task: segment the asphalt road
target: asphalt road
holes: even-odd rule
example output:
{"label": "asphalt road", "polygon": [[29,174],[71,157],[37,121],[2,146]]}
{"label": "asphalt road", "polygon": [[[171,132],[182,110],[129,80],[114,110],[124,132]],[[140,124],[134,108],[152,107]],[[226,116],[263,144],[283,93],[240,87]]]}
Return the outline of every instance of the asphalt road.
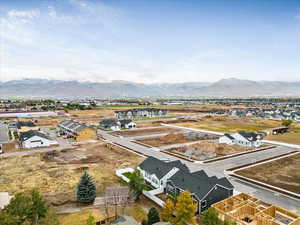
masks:
{"label": "asphalt road", "polygon": [[[294,151],[295,149],[290,148],[282,146],[264,151],[251,153],[228,159],[222,160],[216,162],[205,164],[200,164],[189,162],[184,160],[180,160],[187,165],[192,172],[201,170],[205,170],[209,176],[214,176],[221,177],[226,176],[223,171],[229,168],[269,158],[275,156]],[[300,201],[292,198],[267,189],[263,188],[259,186],[247,183],[231,177],[228,178],[234,186],[237,192],[242,192],[251,194],[255,196],[268,203],[275,204],[298,213],[300,213]],[[178,158],[171,156],[159,151],[159,149],[155,148],[149,148],[132,142],[128,139],[124,137],[122,138],[111,135],[104,131],[100,130],[97,132],[102,135],[102,137],[108,141],[119,144],[140,153],[148,156],[152,156],[159,159],[164,160],[178,160]]]}

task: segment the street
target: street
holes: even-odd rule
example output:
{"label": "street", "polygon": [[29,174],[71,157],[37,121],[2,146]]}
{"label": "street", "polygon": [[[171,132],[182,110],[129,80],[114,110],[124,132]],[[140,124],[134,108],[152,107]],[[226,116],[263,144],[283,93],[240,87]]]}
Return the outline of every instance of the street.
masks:
{"label": "street", "polygon": [[[223,171],[229,168],[250,163],[286,153],[294,151],[295,149],[290,148],[282,146],[278,146],[278,147],[264,151],[251,153],[227,159],[205,164],[199,164],[190,162],[180,159],[184,163],[187,165],[192,172],[203,170],[210,176],[214,176],[221,177],[226,176]],[[300,213],[300,201],[259,186],[247,183],[231,177],[226,177],[231,181],[234,186],[236,191],[248,193],[253,195],[268,203],[275,204],[287,209],[295,212]],[[98,133],[105,139],[110,142],[115,143],[130,149],[141,154],[154,157],[163,160],[179,160],[178,158],[150,148],[131,142],[129,138],[124,137],[122,138],[114,136],[102,130],[98,130]]]}

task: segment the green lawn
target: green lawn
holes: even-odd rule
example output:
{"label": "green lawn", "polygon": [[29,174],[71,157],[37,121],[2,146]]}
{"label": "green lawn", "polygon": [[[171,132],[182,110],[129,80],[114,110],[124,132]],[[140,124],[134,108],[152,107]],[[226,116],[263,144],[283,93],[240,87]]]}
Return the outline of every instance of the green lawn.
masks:
{"label": "green lawn", "polygon": [[[149,191],[153,190],[153,187],[150,185],[146,184],[144,188],[144,190]],[[130,172],[126,172],[121,175],[123,175],[129,179],[131,178],[131,174],[133,173]]]}

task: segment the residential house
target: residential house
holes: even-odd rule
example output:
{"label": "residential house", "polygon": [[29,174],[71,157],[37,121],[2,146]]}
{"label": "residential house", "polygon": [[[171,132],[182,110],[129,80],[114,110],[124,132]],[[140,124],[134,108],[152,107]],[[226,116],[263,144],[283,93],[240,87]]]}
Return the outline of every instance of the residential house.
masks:
{"label": "residential house", "polygon": [[66,135],[69,137],[73,138],[78,141],[93,140],[97,139],[97,135],[95,129],[86,125],[83,123],[76,122],[72,120],[62,120],[58,125],[62,134]]}
{"label": "residential house", "polygon": [[115,114],[118,119],[130,119],[136,118],[155,117],[162,117],[167,116],[168,111],[166,109],[150,108],[134,108],[136,109],[132,109],[117,111],[115,111]]}
{"label": "residential house", "polygon": [[55,145],[58,145],[58,142],[52,139],[52,138],[45,134],[38,131],[33,130],[29,130],[29,131],[21,133],[20,136],[20,142],[22,147],[25,148],[26,148],[47,147]]}
{"label": "residential house", "polygon": [[120,125],[122,129],[128,129],[137,127],[136,123],[131,120],[120,120],[119,123],[120,121]]}
{"label": "residential house", "polygon": [[261,144],[261,136],[255,133],[251,132],[247,132],[241,131],[241,132],[230,134],[225,134],[219,138],[219,143],[224,143],[230,145],[238,145],[244,147],[259,147]]}
{"label": "residential house", "polygon": [[232,196],[234,187],[232,185],[225,177],[219,178],[215,176],[209,177],[204,170],[192,173],[188,169],[185,164],[181,163],[179,160],[166,162],[153,157],[149,157],[141,163],[138,167],[146,182],[147,182],[157,189],[161,189],[166,194],[170,196],[176,196],[180,193],[186,190],[190,191],[192,196],[194,200],[197,205],[197,213],[201,213],[215,203],[231,196]]}
{"label": "residential house", "polygon": [[108,120],[104,120],[99,123],[99,127],[102,129],[106,130],[110,130],[117,131],[121,129],[121,124],[120,122],[115,120],[107,119]]}

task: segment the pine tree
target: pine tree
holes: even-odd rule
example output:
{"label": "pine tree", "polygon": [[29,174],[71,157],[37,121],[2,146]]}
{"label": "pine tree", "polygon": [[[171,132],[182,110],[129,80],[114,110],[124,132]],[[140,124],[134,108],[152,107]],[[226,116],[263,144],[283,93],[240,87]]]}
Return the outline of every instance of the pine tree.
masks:
{"label": "pine tree", "polygon": [[76,198],[77,196],[77,201],[79,201],[81,203],[91,203],[95,200],[96,196],[96,186],[92,177],[86,172],[84,172],[77,187]]}
{"label": "pine tree", "polygon": [[152,209],[151,207],[148,213],[148,225],[151,225],[160,221],[159,213],[158,212],[156,208],[152,207]]}

